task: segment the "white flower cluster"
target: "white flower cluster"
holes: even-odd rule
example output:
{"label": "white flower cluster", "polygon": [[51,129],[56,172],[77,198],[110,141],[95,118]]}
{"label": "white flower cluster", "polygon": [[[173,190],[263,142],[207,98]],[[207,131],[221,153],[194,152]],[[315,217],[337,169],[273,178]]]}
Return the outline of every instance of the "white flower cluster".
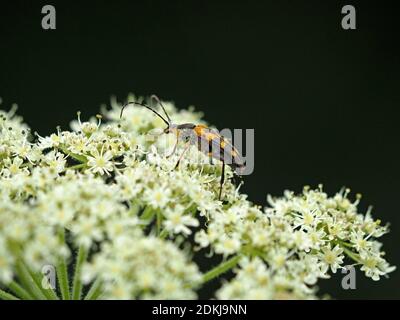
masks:
{"label": "white flower cluster", "polygon": [[[316,191],[305,187],[302,194],[296,196],[293,192],[285,191],[284,197],[275,199],[270,196],[268,198],[270,206],[262,211],[241,200],[225,211],[212,216],[207,229],[199,231],[196,235],[197,242],[203,247],[211,246],[211,250],[227,255],[240,254],[244,256],[241,268],[233,281],[224,285],[218,293],[219,297],[227,299],[253,298],[254,291],[249,286],[260,288],[259,277],[268,277],[271,281],[266,281],[262,297],[274,297],[313,298],[318,278],[329,278],[329,271],[334,272],[346,265],[344,260],[346,256],[355,264],[360,266],[367,276],[375,280],[393,271],[394,267],[389,265],[383,257],[385,252],[380,251],[381,243],[376,240],[388,231],[387,226],[381,226],[379,220],[373,220],[369,212],[365,215],[358,213],[357,206],[360,196],[352,203],[347,197],[349,190],[342,190],[333,197],[329,197],[320,187]],[[249,257],[256,257],[255,261],[249,261]],[[260,266],[261,258],[266,265]]]}
{"label": "white flower cluster", "polygon": [[[347,197],[348,192],[343,190],[330,199],[321,189],[313,190],[306,188],[300,196],[286,191],[283,198],[269,199],[271,207],[263,209],[251,203],[231,181],[234,172],[227,168],[222,201],[218,200],[221,166],[213,164],[194,147],[189,150],[178,168],[173,169],[183,148],[168,158],[175,139],[172,135],[157,135],[153,132],[164,126],[163,121],[144,108],[128,107],[120,119],[121,105],[112,98],[110,110],[103,108],[102,115],[81,122],[81,113],[71,124],[72,130],[59,130],[46,137],[31,135],[29,129],[13,111],[0,113],[0,286],[8,289],[0,291],[0,298],[10,298],[12,294],[20,298],[55,298],[60,290],[63,298],[69,297],[67,266],[76,264],[72,297],[80,298],[83,290],[79,284],[83,281],[87,297],[127,299],[169,299],[197,298],[196,288],[233,268],[236,275],[230,282],[225,282],[216,293],[217,298],[250,299],[314,298],[316,281],[344,266],[346,257],[353,260],[374,281],[393,270],[384,259],[381,244],[376,239],[388,231],[387,227],[372,219],[370,213],[360,214],[357,210],[358,199],[352,203]],[[47,264],[56,265],[59,284],[53,295],[34,285],[42,266]],[[221,257],[222,263],[202,275],[192,257],[207,250]],[[166,109],[176,123],[190,122],[201,123],[201,115],[192,109],[179,111],[170,103],[165,103]],[[130,101],[142,99],[129,96]]]}
{"label": "white flower cluster", "polygon": [[96,255],[92,264],[86,266],[86,270],[84,272],[86,281],[91,280],[100,274],[105,282],[104,293],[104,298],[123,299],[129,299],[133,297],[144,299],[193,299],[197,296],[191,288],[193,284],[201,280],[200,274],[196,265],[190,262],[175,245],[170,242],[164,241],[154,236],[144,237],[125,236],[119,237],[111,243],[105,243],[101,249],[101,254]]}

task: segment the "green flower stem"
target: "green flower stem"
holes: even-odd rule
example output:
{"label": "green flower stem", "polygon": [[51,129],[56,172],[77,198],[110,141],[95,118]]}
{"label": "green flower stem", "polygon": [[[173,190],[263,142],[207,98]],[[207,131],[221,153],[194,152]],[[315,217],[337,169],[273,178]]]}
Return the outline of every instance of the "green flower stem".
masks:
{"label": "green flower stem", "polygon": [[161,231],[159,235],[159,238],[164,239],[169,235],[169,231],[165,229]]}
{"label": "green flower stem", "polygon": [[350,258],[356,262],[361,264],[362,263],[360,258],[358,254],[354,252],[350,249],[348,248],[353,248],[351,244],[341,240],[338,240],[334,241],[334,244],[338,244],[343,250],[346,255]]}
{"label": "green flower stem", "polygon": [[68,167],[65,168],[65,170],[71,170],[85,168],[87,167],[87,164],[85,163],[82,163]]}
{"label": "green flower stem", "polygon": [[[70,300],[70,294],[68,274],[66,259],[61,256],[58,258],[58,262],[56,268],[57,276],[60,289],[62,298],[64,300]],[[65,232],[64,228],[61,228],[59,235],[60,241],[63,245],[65,242]]]}
{"label": "green flower stem", "polygon": [[28,300],[33,300],[33,299],[32,295],[23,288],[17,283],[14,280],[7,285],[10,290],[18,297],[21,299]]}
{"label": "green flower stem", "polygon": [[84,299],[87,300],[95,300],[101,295],[103,290],[101,281],[99,277],[94,281],[89,291]]}
{"label": "green flower stem", "polygon": [[156,226],[157,228],[157,235],[160,235],[161,231],[162,217],[162,215],[160,211],[158,209],[157,213],[156,218],[157,216],[157,222],[156,220],[157,224]]}
{"label": "green flower stem", "polygon": [[81,271],[83,263],[85,262],[88,254],[87,250],[82,244],[79,248],[77,261],[75,269],[74,277],[73,282],[72,299],[74,300],[78,300],[81,298],[82,290]]}
{"label": "green flower stem", "polygon": [[359,255],[344,247],[342,247],[343,250],[346,254],[348,256],[353,260],[356,262],[361,264],[362,263],[359,257]]}
{"label": "green flower stem", "polygon": [[72,153],[73,152],[68,151],[66,147],[62,145],[59,145],[58,148],[64,153],[68,155],[72,158],[82,163],[85,163],[86,165],[87,160],[88,159],[84,156]]}
{"label": "green flower stem", "polygon": [[148,221],[152,219],[155,213],[155,210],[149,206],[147,206],[144,210],[140,218],[142,219],[140,220],[143,220],[147,222]]}
{"label": "green flower stem", "polygon": [[223,262],[206,273],[203,276],[201,283],[205,283],[217,277],[235,267],[239,261],[241,257],[240,255],[237,255]]}
{"label": "green flower stem", "polygon": [[16,272],[21,283],[26,290],[30,293],[33,299],[46,300],[46,297],[38,286],[35,281],[31,276],[25,265],[21,261],[17,261],[16,268]]}
{"label": "green flower stem", "polygon": [[0,289],[0,299],[3,300],[20,300],[17,297]]}
{"label": "green flower stem", "polygon": [[348,247],[349,248],[353,248],[352,244],[346,242],[341,240],[338,240],[335,242],[342,246]]}
{"label": "green flower stem", "polygon": [[244,246],[241,251],[244,255],[252,257],[260,257],[265,260],[266,260],[266,253],[259,249],[255,248],[250,245],[246,245],[248,246]]}

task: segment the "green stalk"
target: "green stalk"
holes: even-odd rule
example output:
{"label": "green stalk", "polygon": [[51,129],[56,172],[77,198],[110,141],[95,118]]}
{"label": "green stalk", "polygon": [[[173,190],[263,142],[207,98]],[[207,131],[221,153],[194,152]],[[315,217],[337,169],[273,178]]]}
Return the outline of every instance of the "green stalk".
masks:
{"label": "green stalk", "polygon": [[16,272],[21,282],[21,283],[30,294],[31,295],[33,299],[46,300],[46,297],[38,286],[35,281],[31,276],[29,272],[25,266],[22,262],[23,261],[17,261],[16,268]]}
{"label": "green stalk", "polygon": [[87,250],[82,244],[79,248],[77,261],[74,275],[73,284],[72,299],[74,300],[78,300],[81,298],[82,290],[81,272],[82,266],[86,259],[88,254]]}
{"label": "green stalk", "polygon": [[73,153],[68,151],[65,147],[66,146],[59,145],[58,148],[64,153],[70,156],[74,159],[80,162],[85,163],[87,162],[87,158],[84,156],[76,154]]}
{"label": "green stalk", "polygon": [[348,256],[353,260],[356,262],[361,264],[360,258],[359,258],[357,254],[348,249],[344,247],[342,247],[342,248],[346,254]]}
{"label": "green stalk", "polygon": [[240,255],[237,255],[218,265],[203,275],[203,277],[201,283],[204,283],[209,281],[217,277],[235,267],[239,261],[241,257]]}
{"label": "green stalk", "polygon": [[342,246],[348,247],[349,248],[353,248],[352,244],[346,242],[341,240],[337,240],[333,242]]}
{"label": "green stalk", "polygon": [[0,300],[20,300],[17,297],[0,289]]}
{"label": "green stalk", "polygon": [[65,170],[79,169],[84,168],[88,165],[85,163],[79,163],[81,164],[72,165],[74,166],[66,167]]}
{"label": "green stalk", "polygon": [[158,209],[156,217],[157,221],[156,220],[157,226],[156,224],[157,231],[157,235],[160,235],[161,230],[162,216],[160,211]]}
{"label": "green stalk", "polygon": [[165,229],[164,230],[163,229],[159,235],[159,238],[164,239],[169,235],[169,231]]}
{"label": "green stalk", "polygon": [[[70,300],[69,282],[68,275],[67,265],[65,257],[59,256],[58,261],[56,269],[58,281],[61,293],[62,299],[65,300]],[[63,245],[65,242],[65,231],[63,227],[59,232],[60,241]]]}
{"label": "green stalk", "polygon": [[155,213],[155,210],[149,206],[147,206],[144,210],[140,218],[142,219],[140,220],[148,221],[152,219]]}
{"label": "green stalk", "polygon": [[96,300],[102,293],[102,284],[100,278],[98,277],[94,282],[91,287],[84,299],[87,300]]}
{"label": "green stalk", "polygon": [[33,298],[31,294],[29,293],[17,283],[14,280],[7,285],[10,290],[18,297],[21,299],[26,300],[33,300]]}

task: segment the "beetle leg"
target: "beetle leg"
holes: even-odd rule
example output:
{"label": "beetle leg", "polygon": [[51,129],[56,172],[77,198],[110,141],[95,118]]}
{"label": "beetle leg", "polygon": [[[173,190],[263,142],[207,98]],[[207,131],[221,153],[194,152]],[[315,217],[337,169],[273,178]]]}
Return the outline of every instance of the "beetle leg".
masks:
{"label": "beetle leg", "polygon": [[187,142],[183,151],[176,164],[174,168],[175,170],[179,165],[179,164],[183,157],[185,153],[188,149],[190,145],[190,144],[191,143]]}
{"label": "beetle leg", "polygon": [[176,142],[172,151],[169,155],[166,156],[166,158],[168,158],[172,156],[174,154],[175,154],[177,147],[177,146],[179,142],[179,137],[177,134],[177,137]]}
{"label": "beetle leg", "polygon": [[220,183],[219,198],[217,199],[221,200],[222,191],[223,183],[224,185],[225,175],[225,163],[223,159],[222,161],[222,170]]}

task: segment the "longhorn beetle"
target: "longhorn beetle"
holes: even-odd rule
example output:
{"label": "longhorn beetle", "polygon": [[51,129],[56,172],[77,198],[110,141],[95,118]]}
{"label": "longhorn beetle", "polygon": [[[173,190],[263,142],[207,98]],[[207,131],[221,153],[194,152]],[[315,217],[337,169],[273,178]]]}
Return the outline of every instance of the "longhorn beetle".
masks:
{"label": "longhorn beetle", "polygon": [[245,166],[245,164],[240,154],[235,147],[216,130],[203,125],[196,125],[192,123],[177,124],[173,124],[161,101],[157,96],[152,95],[150,99],[156,101],[161,107],[166,117],[165,118],[158,112],[150,106],[141,102],[128,102],[121,108],[120,118],[122,118],[123,112],[126,106],[132,104],[144,107],[151,111],[164,121],[167,126],[162,133],[168,134],[169,133],[176,135],[176,142],[172,151],[167,157],[171,156],[175,153],[178,144],[180,140],[185,142],[185,147],[174,168],[176,169],[190,145],[197,145],[198,149],[210,157],[222,161],[222,170],[220,182],[219,199],[221,199],[222,189],[225,178],[225,164],[231,166],[237,174],[241,173]]}

